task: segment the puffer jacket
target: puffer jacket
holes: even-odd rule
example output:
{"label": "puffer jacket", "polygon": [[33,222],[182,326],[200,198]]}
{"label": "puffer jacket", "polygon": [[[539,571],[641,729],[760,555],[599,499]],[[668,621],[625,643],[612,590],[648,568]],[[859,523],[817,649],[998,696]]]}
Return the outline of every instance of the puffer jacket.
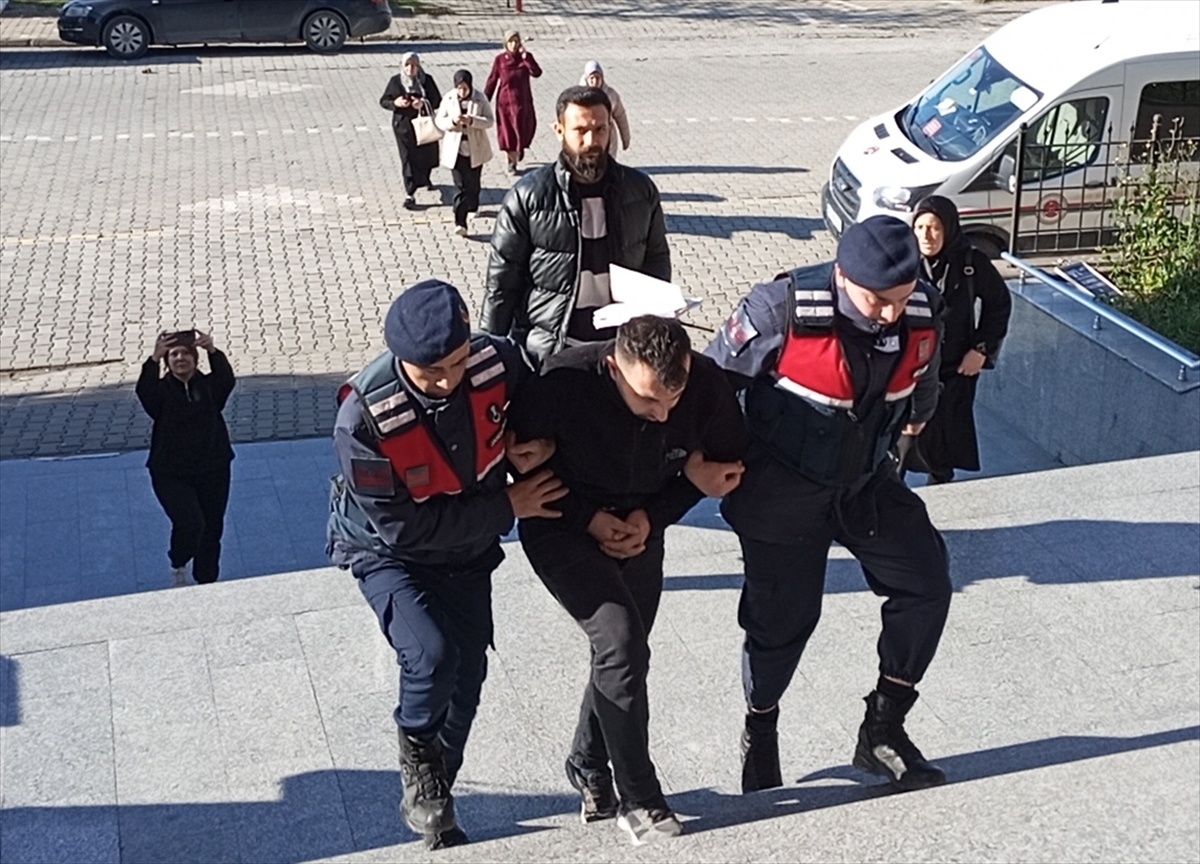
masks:
{"label": "puffer jacket", "polygon": [[[480,327],[491,334],[511,337],[540,361],[564,347],[568,325],[576,300],[579,275],[581,206],[562,158],[525,176],[506,194],[495,223]],[[671,279],[671,264],[659,191],[649,176],[609,159],[605,208],[612,263],[665,280]]]}

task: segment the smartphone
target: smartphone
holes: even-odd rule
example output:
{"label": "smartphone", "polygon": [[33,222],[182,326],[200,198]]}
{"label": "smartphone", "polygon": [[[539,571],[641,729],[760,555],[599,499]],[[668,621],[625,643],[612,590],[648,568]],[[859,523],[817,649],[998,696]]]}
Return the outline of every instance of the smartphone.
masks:
{"label": "smartphone", "polygon": [[169,338],[172,345],[176,345],[189,346],[194,345],[196,333],[195,330],[186,330],[172,333]]}

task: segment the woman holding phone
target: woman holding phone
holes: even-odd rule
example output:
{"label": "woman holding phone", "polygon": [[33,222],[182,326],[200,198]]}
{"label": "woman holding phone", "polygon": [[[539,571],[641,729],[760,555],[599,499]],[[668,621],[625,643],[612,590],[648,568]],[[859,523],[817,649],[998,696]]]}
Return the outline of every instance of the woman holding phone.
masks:
{"label": "woman holding phone", "polygon": [[456,235],[464,237],[468,236],[468,216],[479,209],[482,166],[493,158],[487,131],[496,122],[489,102],[473,85],[473,77],[467,69],[458,69],[454,76],[454,89],[443,95],[434,123],[446,133],[441,141],[441,166],[451,169],[456,191],[453,203]]}
{"label": "woman holding phone", "polygon": [[[218,580],[221,537],[230,488],[230,462],[235,458],[222,412],[235,385],[235,376],[226,356],[214,346],[211,335],[191,330],[158,334],[152,355],[144,362],[135,392],[153,423],[148,464],[153,490],[172,524],[169,552],[172,587],[187,585],[189,574],[199,584]],[[207,351],[210,373],[199,372],[198,363],[200,349]]]}

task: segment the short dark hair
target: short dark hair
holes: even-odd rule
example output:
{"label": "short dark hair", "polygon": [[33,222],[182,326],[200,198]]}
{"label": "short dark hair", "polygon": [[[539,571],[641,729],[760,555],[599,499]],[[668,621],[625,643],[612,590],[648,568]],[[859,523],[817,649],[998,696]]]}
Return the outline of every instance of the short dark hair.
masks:
{"label": "short dark hair", "polygon": [[662,386],[669,390],[678,390],[687,383],[689,368],[687,361],[691,351],[690,339],[682,324],[676,320],[650,315],[644,315],[631,319],[620,326],[616,338],[616,351],[624,359],[644,363],[652,369]]}
{"label": "short dark hair", "polygon": [[568,88],[559,95],[556,105],[556,116],[560,121],[563,117],[567,106],[572,104],[584,107],[594,107],[598,105],[603,105],[611,116],[612,110],[612,104],[608,94],[598,88],[577,85]]}

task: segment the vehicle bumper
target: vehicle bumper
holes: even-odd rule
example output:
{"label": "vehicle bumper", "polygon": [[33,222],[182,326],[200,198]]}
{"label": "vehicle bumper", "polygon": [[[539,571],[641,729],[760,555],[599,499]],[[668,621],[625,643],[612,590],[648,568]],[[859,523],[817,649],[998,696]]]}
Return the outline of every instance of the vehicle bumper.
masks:
{"label": "vehicle bumper", "polygon": [[390,10],[385,9],[377,14],[361,18],[355,22],[349,33],[349,37],[359,37],[386,31],[390,28],[393,18]]}
{"label": "vehicle bumper", "polygon": [[99,22],[93,21],[86,17],[75,17],[66,19],[60,18],[57,24],[59,39],[65,42],[88,45],[98,45],[100,41],[100,29]]}
{"label": "vehicle bumper", "polygon": [[827,182],[822,187],[821,193],[822,213],[826,227],[836,240],[840,238],[846,227],[854,222],[854,217],[844,212],[830,194],[830,186]]}

